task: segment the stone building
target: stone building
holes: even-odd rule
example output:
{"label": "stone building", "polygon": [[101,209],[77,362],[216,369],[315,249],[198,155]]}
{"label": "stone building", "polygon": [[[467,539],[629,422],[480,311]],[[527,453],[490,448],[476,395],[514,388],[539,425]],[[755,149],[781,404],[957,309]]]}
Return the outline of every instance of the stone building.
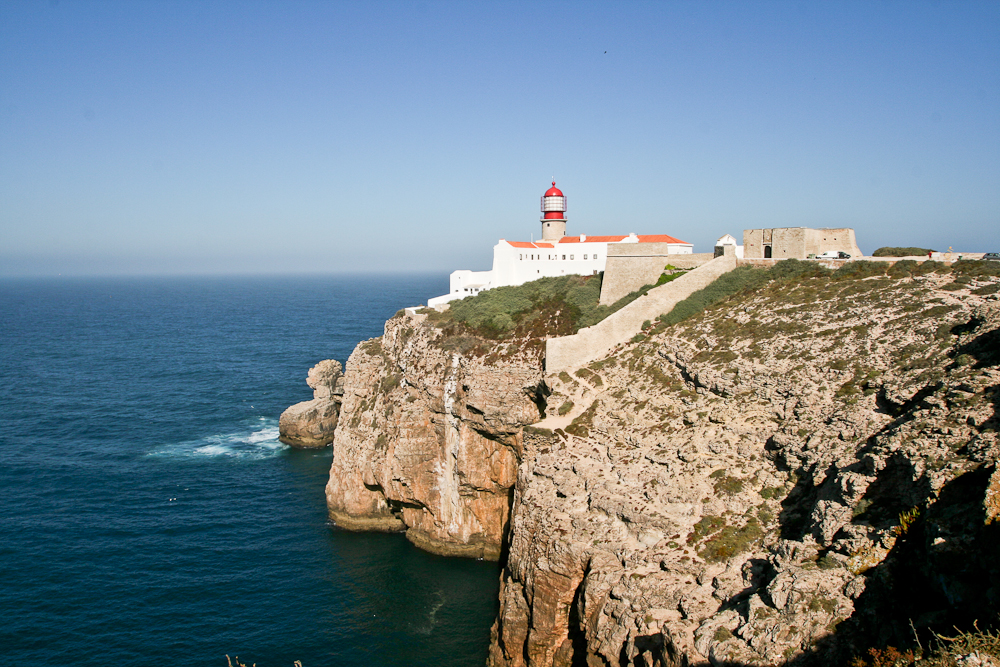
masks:
{"label": "stone building", "polygon": [[854,258],[863,256],[856,242],[854,230],[850,228],[824,228],[816,229],[800,227],[791,228],[772,228],[743,230],[744,258],[751,259],[771,258],[780,259],[796,258],[805,259],[811,255],[818,255],[828,251],[842,251]]}

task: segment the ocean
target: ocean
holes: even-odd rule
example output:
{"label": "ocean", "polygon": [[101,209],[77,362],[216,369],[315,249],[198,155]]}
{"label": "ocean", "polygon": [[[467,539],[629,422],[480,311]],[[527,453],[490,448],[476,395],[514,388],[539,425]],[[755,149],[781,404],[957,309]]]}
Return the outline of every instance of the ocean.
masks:
{"label": "ocean", "polygon": [[329,526],[323,493],[333,452],[295,451],[277,442],[278,418],[284,407],[312,397],[304,378],[310,366],[327,357],[345,362],[357,342],[381,334],[384,321],[398,310],[448,290],[444,275],[301,277],[5,279],[0,286],[0,663],[31,665],[226,665],[226,654],[261,667],[289,667],[298,659],[306,666],[484,665],[497,603],[499,569],[496,564],[435,556],[414,549],[401,534],[351,534]]}

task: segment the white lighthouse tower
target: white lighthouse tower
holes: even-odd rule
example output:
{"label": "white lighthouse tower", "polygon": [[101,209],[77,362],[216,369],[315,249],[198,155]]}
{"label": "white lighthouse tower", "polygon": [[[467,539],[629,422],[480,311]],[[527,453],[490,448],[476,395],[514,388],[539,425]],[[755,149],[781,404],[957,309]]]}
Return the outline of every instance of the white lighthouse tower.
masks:
{"label": "white lighthouse tower", "polygon": [[552,181],[552,187],[545,192],[541,199],[541,211],[543,215],[540,220],[542,224],[542,241],[558,242],[565,236],[567,220],[565,214],[567,207],[566,198],[560,189],[555,187],[555,181]]}

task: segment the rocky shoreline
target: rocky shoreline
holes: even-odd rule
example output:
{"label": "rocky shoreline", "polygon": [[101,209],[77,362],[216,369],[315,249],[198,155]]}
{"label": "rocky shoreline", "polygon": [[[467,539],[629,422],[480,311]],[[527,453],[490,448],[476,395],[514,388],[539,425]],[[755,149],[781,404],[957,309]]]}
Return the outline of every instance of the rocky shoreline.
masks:
{"label": "rocky shoreline", "polygon": [[[493,630],[490,665],[591,665],[772,664],[846,661],[872,646],[905,646],[934,629],[993,620],[1000,603],[1000,448],[997,437],[1000,372],[1000,313],[995,276],[957,276],[943,267],[935,272],[874,271],[869,275],[810,277],[741,294],[669,328],[654,322],[608,357],[570,372],[545,373],[536,340],[488,340],[443,328],[423,315],[399,315],[386,323],[384,336],[359,344],[349,360],[340,395],[327,379],[313,401],[340,399],[327,501],[332,521],[347,529],[404,531],[420,549],[502,561],[500,612]],[[318,404],[284,418],[290,434],[297,415],[321,414]]]}

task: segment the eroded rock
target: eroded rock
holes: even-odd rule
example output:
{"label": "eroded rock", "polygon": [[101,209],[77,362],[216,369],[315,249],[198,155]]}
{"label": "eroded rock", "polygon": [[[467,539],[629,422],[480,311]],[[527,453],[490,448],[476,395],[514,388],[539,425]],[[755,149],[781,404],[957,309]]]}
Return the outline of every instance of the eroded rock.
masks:
{"label": "eroded rock", "polygon": [[315,398],[291,406],[282,413],[279,420],[279,439],[289,445],[302,448],[322,448],[333,442],[338,421],[343,390],[342,364],[335,360],[323,360],[308,371],[307,383],[313,390]]}

